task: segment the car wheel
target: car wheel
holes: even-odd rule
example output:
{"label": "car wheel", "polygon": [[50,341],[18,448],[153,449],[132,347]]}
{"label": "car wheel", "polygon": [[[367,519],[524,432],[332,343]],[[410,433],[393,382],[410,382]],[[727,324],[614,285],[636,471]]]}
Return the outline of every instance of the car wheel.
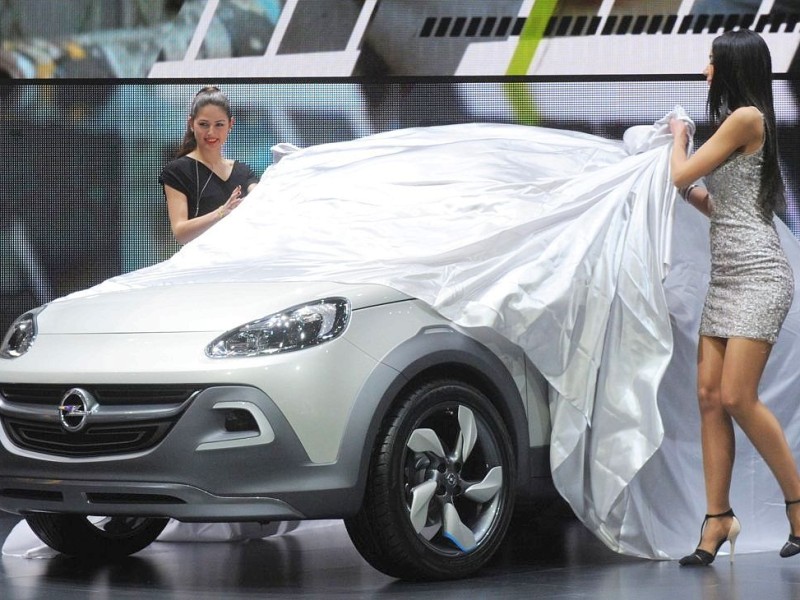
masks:
{"label": "car wheel", "polygon": [[168,519],[144,517],[90,517],[79,515],[43,513],[25,515],[26,520],[33,531],[44,543],[63,554],[85,558],[98,559],[115,559],[133,554],[141,550],[154,541],[166,526]]}
{"label": "car wheel", "polygon": [[492,556],[504,538],[513,511],[515,471],[515,461],[509,435],[500,415],[485,395],[470,385],[454,380],[437,380],[423,385],[406,394],[384,420],[375,444],[362,507],[357,515],[344,521],[349,534],[361,555],[377,569],[391,576],[411,580],[438,580],[465,577],[480,569]]}

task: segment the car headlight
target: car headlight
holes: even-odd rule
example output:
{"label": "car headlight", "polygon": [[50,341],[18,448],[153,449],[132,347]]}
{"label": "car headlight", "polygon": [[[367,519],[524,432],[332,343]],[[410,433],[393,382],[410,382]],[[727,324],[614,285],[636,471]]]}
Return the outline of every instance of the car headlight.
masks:
{"label": "car headlight", "polygon": [[29,350],[35,339],[37,334],[36,315],[45,307],[41,307],[27,312],[14,321],[3,339],[0,348],[0,357],[7,359],[11,359],[16,358],[24,354]]}
{"label": "car headlight", "polygon": [[299,350],[329,341],[339,336],[346,328],[350,315],[350,302],[344,298],[328,298],[297,306],[288,309],[248,323],[227,332],[212,341],[206,348],[206,355],[212,358],[249,357]]}

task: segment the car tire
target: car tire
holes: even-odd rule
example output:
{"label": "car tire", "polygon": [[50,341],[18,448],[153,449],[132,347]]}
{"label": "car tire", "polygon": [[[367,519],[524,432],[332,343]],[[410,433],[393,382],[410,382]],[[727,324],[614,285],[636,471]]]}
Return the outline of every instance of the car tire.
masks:
{"label": "car tire", "polygon": [[357,550],[375,568],[393,577],[408,580],[440,580],[462,578],[474,573],[490,560],[505,536],[514,508],[515,460],[511,440],[502,418],[487,397],[474,386],[456,380],[442,379],[425,383],[406,393],[384,419],[374,446],[362,507],[354,517],[344,520],[347,530]]}
{"label": "car tire", "polygon": [[143,549],[155,540],[163,530],[168,522],[166,518],[136,517],[89,517],[80,515],[45,513],[37,513],[24,516],[27,522],[35,534],[48,546],[66,555],[92,559],[115,559],[131,555]]}

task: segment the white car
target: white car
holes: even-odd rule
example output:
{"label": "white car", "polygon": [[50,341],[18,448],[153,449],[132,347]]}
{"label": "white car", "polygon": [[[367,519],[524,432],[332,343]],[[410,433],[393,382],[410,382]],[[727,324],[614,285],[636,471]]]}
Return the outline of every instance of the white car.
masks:
{"label": "white car", "polygon": [[463,576],[480,567],[496,550],[506,532],[518,486],[549,476],[546,448],[549,423],[544,384],[526,362],[522,350],[495,333],[466,331],[441,317],[426,304],[383,285],[255,283],[199,284],[118,292],[55,302],[18,318],[3,342],[0,374],[0,508],[23,515],[41,540],[65,554],[88,557],[121,556],[139,551],[156,539],[170,517],[183,521],[263,521],[343,517],[358,550],[379,570],[402,578],[445,578]]}

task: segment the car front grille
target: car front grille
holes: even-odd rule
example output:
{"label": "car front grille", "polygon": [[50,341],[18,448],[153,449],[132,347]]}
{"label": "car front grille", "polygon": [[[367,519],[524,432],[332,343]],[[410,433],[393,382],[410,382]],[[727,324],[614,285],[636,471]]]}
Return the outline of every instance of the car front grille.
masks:
{"label": "car front grille", "polygon": [[81,386],[71,384],[65,385],[53,384],[49,385],[29,384],[0,384],[0,396],[13,403],[57,406],[67,391],[74,387],[82,387],[91,392],[101,405],[171,404],[182,403],[198,390],[197,386],[177,385],[161,385],[143,384],[121,385],[87,385]]}
{"label": "car front grille", "polygon": [[58,408],[66,393],[75,385],[46,385],[0,384],[0,416],[6,434],[17,447],[30,451],[65,457],[94,457],[142,452],[152,448],[164,438],[199,390],[195,387],[182,385],[89,385],[80,387],[91,395],[97,403],[81,431],[69,431],[62,425]]}

